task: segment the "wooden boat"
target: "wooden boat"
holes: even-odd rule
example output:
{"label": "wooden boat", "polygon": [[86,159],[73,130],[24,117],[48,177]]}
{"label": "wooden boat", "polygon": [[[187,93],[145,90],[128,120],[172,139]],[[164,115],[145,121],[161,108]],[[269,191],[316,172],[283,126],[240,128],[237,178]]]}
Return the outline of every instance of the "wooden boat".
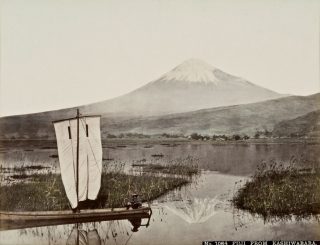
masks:
{"label": "wooden boat", "polygon": [[70,210],[60,211],[20,212],[4,212],[0,211],[0,230],[20,229],[25,228],[45,226],[68,224],[102,221],[119,220],[123,220],[144,219],[148,219],[147,226],[149,222],[152,212],[151,208],[147,207],[140,207],[142,208],[132,209],[123,208],[107,209],[81,210],[81,213],[75,213]]}
{"label": "wooden boat", "polygon": [[72,210],[60,211],[26,212],[6,212],[0,211],[0,230],[7,229],[15,229],[31,227],[78,223],[100,221],[127,219],[131,220],[148,218],[148,225],[152,211],[150,208],[133,205],[129,208],[102,209],[79,210],[78,206],[79,202],[87,200],[96,200],[101,186],[102,162],[102,148],[100,128],[100,116],[81,116],[78,109],[76,117],[61,120],[53,122],[56,134],[60,167],[62,180]]}

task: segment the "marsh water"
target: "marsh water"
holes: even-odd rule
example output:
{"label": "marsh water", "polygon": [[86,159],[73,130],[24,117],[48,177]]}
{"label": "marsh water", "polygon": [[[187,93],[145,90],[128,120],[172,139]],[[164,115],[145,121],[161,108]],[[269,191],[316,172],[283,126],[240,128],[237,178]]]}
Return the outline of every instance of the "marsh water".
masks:
{"label": "marsh water", "polygon": [[[199,244],[205,240],[313,240],[320,239],[320,224],[315,219],[296,221],[294,217],[290,220],[265,222],[262,218],[244,211],[234,209],[230,201],[236,190],[248,180],[258,164],[263,161],[268,162],[274,161],[286,163],[301,164],[306,167],[315,167],[320,165],[319,145],[302,143],[282,144],[252,144],[248,143],[238,144],[212,144],[208,142],[204,144],[183,143],[153,144],[112,144],[104,146],[104,163],[123,167],[127,172],[134,170],[133,164],[140,163],[167,163],[183,161],[188,157],[196,161],[202,170],[201,176],[194,177],[191,184],[172,191],[152,202],[151,206],[153,211],[149,227],[140,227],[139,232],[133,232],[131,223],[126,220],[80,224],[79,228],[87,234],[94,231],[99,237],[101,244]],[[1,244],[66,244],[70,244],[70,237],[75,225],[62,225],[5,231],[0,231],[0,238]],[[59,171],[58,161],[56,157],[57,151],[54,147],[34,147],[30,145],[0,149],[1,167],[5,168],[30,164],[48,166],[42,171]],[[10,181],[10,177],[6,176],[2,179],[3,183]]]}

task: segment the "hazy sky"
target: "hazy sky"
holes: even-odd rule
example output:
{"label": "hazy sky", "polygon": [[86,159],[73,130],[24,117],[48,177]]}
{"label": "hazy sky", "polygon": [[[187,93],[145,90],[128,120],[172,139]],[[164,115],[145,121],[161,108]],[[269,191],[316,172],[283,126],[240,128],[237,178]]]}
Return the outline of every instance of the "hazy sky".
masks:
{"label": "hazy sky", "polygon": [[127,1],[77,0],[1,0],[1,59],[0,116],[35,112],[79,105],[111,98],[128,92],[157,78],[185,60],[191,58],[199,58],[231,74],[243,77],[254,83],[281,93],[304,95],[320,92],[319,69],[320,1],[316,0],[267,0],[144,0]]}

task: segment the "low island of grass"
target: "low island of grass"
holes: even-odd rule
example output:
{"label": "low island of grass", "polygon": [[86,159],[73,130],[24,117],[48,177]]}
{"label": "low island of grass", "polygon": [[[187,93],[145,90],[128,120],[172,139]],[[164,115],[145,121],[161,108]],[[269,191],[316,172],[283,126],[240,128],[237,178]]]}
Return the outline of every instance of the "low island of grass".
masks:
{"label": "low island of grass", "polygon": [[317,216],[320,212],[320,173],[319,169],[298,169],[291,167],[284,167],[274,164],[268,167],[264,166],[257,170],[257,171],[250,181],[247,182],[238,192],[234,197],[232,201],[236,208],[243,209],[255,214],[261,215],[265,220],[280,219],[286,219],[295,216],[296,219]]}
{"label": "low island of grass", "polygon": [[[65,210],[70,209],[69,202],[66,196],[60,175],[51,173],[49,174],[34,174],[29,176],[25,182],[21,182],[9,185],[4,185],[0,187],[0,194],[1,198],[0,205],[0,210],[7,211],[36,211]],[[138,193],[143,201],[150,201],[172,190],[188,183],[190,181],[186,178],[166,177],[153,176],[145,174],[137,176],[133,175],[129,175],[122,173],[102,173],[101,188],[97,200],[90,203],[89,208],[103,208],[124,207],[132,193]]]}
{"label": "low island of grass", "polygon": [[143,171],[143,172],[150,173],[170,174],[171,175],[191,176],[195,175],[200,173],[200,170],[197,165],[189,165],[177,163],[169,164],[158,164],[148,163],[146,164],[134,164],[131,166],[136,167],[141,167]]}

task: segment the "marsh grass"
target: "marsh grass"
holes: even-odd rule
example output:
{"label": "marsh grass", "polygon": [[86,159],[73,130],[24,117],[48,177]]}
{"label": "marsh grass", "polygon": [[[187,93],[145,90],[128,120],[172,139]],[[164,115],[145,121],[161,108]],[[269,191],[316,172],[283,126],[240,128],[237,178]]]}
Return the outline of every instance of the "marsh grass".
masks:
{"label": "marsh grass", "polygon": [[140,165],[143,169],[144,172],[160,173],[164,174],[181,175],[191,176],[199,173],[200,171],[201,170],[197,166],[183,165],[178,163],[176,164],[169,164],[165,165],[159,164],[148,164]]}
{"label": "marsh grass", "polygon": [[20,166],[8,167],[4,167],[0,166],[0,173],[3,172],[7,171],[12,172],[23,172],[27,171],[38,170],[48,169],[51,167],[48,167],[40,165],[29,165],[25,166]]}
{"label": "marsh grass", "polygon": [[151,157],[160,158],[164,157],[164,155],[160,153],[161,154],[152,154]]}
{"label": "marsh grass", "polygon": [[[125,206],[128,200],[133,193],[138,193],[141,197],[143,201],[150,201],[164,194],[170,190],[174,189],[189,182],[188,180],[183,178],[163,177],[158,177],[144,174],[139,176],[128,175],[120,172],[113,172],[109,173],[103,173],[101,187],[97,200],[90,202],[79,203],[81,208],[108,208],[121,207]],[[1,198],[0,205],[0,210],[15,211],[28,211],[51,210],[63,210],[70,209],[68,201],[66,197],[60,174],[34,174],[27,177],[31,180],[27,183],[17,183],[12,185],[0,187],[0,194]]]}
{"label": "marsh grass", "polygon": [[260,215],[266,220],[283,219],[288,219],[294,217],[297,219],[307,218],[320,214],[320,169],[304,168],[298,168],[292,164],[286,165],[288,166],[274,162],[270,164],[264,163],[260,165],[251,180],[246,183],[242,186],[234,197],[232,201],[235,207],[249,211],[252,213]]}
{"label": "marsh grass", "polygon": [[65,194],[60,176],[56,174],[34,174],[27,177],[31,180],[27,183],[20,182],[12,185],[4,186],[0,186],[0,197],[1,195],[0,208],[1,210],[14,211],[25,211],[48,210],[60,210],[64,209],[69,208],[67,199]]}
{"label": "marsh grass", "polygon": [[[126,170],[127,163],[110,159],[103,159],[103,168],[101,182],[101,187],[97,199],[94,201],[78,203],[81,208],[107,208],[124,207],[127,203],[132,194],[139,194],[143,201],[151,201],[173,189],[177,188],[190,182],[193,174],[198,173],[197,166],[194,159],[189,157],[184,159],[177,159],[168,163],[168,166],[153,166],[149,172],[144,170],[134,174]],[[2,182],[0,186],[0,210],[15,211],[30,211],[63,210],[70,209],[69,202],[66,196],[60,173],[59,175],[55,168],[51,168],[32,162],[24,161],[20,158],[18,166],[6,168],[0,166],[0,177],[7,176],[8,182]],[[158,175],[157,172],[166,172],[174,174],[172,175]],[[139,162],[144,164],[146,160]]]}
{"label": "marsh grass", "polygon": [[190,177],[194,175],[200,174],[200,169],[198,165],[198,160],[195,158],[188,156],[189,157],[176,159],[161,164],[161,163],[154,162],[150,163],[145,161],[140,161],[133,164],[131,165],[134,167],[141,167],[143,172],[148,173],[156,173],[173,175],[177,175]]}
{"label": "marsh grass", "polygon": [[103,176],[102,182],[102,186],[108,187],[110,188],[102,188],[99,195],[103,199],[107,199],[108,207],[118,207],[125,206],[132,194],[138,193],[143,201],[150,201],[155,199],[166,193],[170,190],[172,190],[185,184],[189,183],[189,180],[183,178],[165,177],[158,177],[150,175],[145,174],[138,176],[131,175],[127,175],[120,173],[110,173],[106,176]]}

